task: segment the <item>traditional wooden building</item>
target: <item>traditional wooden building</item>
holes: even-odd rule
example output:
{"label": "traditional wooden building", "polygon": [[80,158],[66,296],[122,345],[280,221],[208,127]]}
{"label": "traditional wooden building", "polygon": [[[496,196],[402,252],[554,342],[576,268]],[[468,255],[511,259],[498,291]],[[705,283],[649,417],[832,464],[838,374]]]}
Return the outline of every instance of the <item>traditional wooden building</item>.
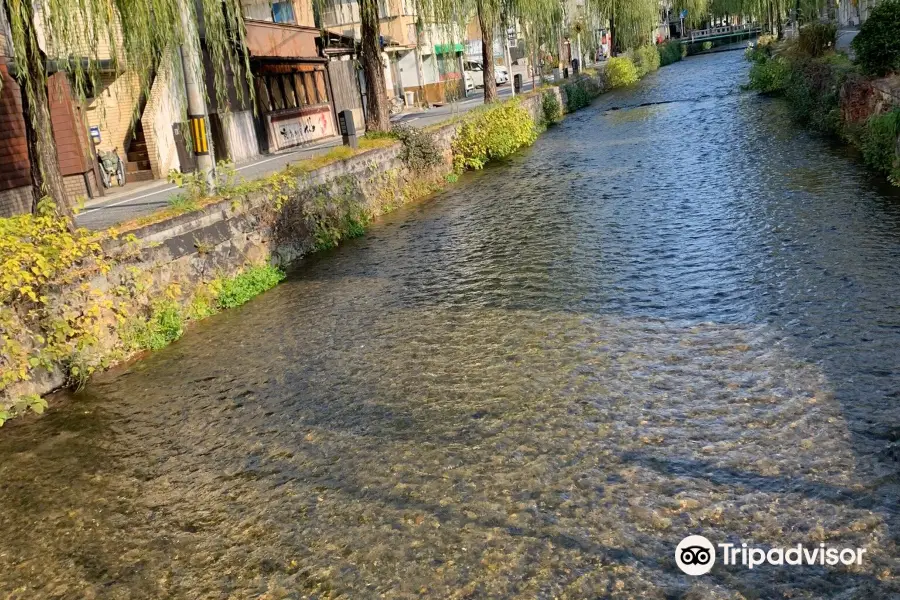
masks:
{"label": "traditional wooden building", "polygon": [[327,58],[321,55],[317,41],[320,32],[315,26],[311,0],[249,0],[243,5],[247,36],[247,44],[256,95],[257,108],[256,127],[261,151],[274,152],[336,135],[336,119],[332,105],[326,68]]}

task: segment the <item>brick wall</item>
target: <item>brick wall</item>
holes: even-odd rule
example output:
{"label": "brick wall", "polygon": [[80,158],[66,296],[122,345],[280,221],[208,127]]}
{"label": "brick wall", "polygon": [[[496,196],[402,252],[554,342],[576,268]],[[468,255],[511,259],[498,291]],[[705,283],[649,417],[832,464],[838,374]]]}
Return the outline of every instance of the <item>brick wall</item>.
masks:
{"label": "brick wall", "polygon": [[9,217],[25,213],[31,212],[32,200],[31,185],[0,191],[0,218],[5,217]]}
{"label": "brick wall", "polygon": [[30,185],[30,165],[25,134],[25,126],[22,116],[21,97],[19,87],[13,78],[9,75],[7,66],[0,57],[0,78],[2,78],[2,88],[0,88],[0,191],[10,190]]}
{"label": "brick wall", "polygon": [[63,176],[83,173],[89,169],[87,139],[85,128],[80,115],[74,108],[71,89],[65,74],[57,72],[48,79],[48,96],[51,119],[60,170]]}
{"label": "brick wall", "polygon": [[75,205],[79,202],[88,198],[88,193],[83,174],[78,174],[63,177],[67,198],[72,205]]}
{"label": "brick wall", "polygon": [[108,151],[117,148],[120,156],[125,158],[125,142],[130,132],[135,108],[140,95],[138,77],[132,73],[126,73],[117,78],[103,75],[97,96],[88,105],[86,115],[87,126],[95,126],[100,128],[101,136],[101,143],[97,146],[98,150]]}

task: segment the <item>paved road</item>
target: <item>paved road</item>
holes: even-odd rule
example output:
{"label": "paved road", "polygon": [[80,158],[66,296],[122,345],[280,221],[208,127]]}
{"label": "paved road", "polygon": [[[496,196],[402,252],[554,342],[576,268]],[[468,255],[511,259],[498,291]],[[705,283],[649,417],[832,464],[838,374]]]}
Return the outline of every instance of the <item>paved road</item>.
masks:
{"label": "paved road", "polygon": [[[113,193],[96,202],[89,203],[76,219],[78,225],[94,229],[102,229],[150,213],[168,205],[170,199],[180,193],[180,189],[166,181],[158,181],[121,193]],[[291,163],[327,152],[331,148],[341,144],[341,138],[334,137],[313,145],[259,158],[237,166],[238,173],[244,180],[252,180],[278,171]]]}
{"label": "paved road", "polygon": [[859,27],[848,27],[838,30],[836,42],[835,46],[836,50],[850,53],[852,58],[852,49],[850,45],[852,41],[859,32]]}
{"label": "paved road", "polygon": [[[463,113],[483,105],[483,90],[478,90],[470,93],[469,97],[455,104],[450,104],[430,109],[426,111],[413,112],[400,115],[392,120],[395,122],[406,123],[416,127],[423,127],[451,119],[454,115]],[[499,91],[499,97],[506,99],[512,94],[508,85],[504,85]],[[528,93],[532,88],[532,83],[530,79],[523,83],[523,91]]]}
{"label": "paved road", "polygon": [[[156,181],[145,185],[129,186],[117,193],[114,188],[108,196],[87,204],[77,218],[78,225],[93,229],[102,229],[155,211],[168,205],[169,200],[180,193],[179,188],[164,181]],[[328,152],[332,148],[342,143],[340,137],[334,137],[312,145],[262,157],[237,166],[238,173],[244,180],[253,180],[276,172],[295,162]],[[406,123],[416,127],[422,127],[450,119],[455,115],[466,112],[483,104],[483,91],[470,92],[470,97],[454,105],[447,105],[423,111],[417,111],[398,115],[391,121]],[[501,98],[508,97],[511,92],[508,86],[504,86],[500,91]],[[524,86],[524,91],[529,91],[533,85],[529,79]]]}

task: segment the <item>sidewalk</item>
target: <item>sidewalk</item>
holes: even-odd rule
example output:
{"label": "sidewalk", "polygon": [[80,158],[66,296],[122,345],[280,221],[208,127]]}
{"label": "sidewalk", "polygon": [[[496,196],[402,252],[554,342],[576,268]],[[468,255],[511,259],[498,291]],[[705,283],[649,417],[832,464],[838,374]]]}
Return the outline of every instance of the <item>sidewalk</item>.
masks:
{"label": "sidewalk", "polygon": [[[127,185],[117,192],[118,188],[111,188],[105,197],[90,201],[76,218],[77,225],[91,229],[102,229],[155,211],[168,205],[169,200],[180,192],[180,188],[171,184],[164,180],[156,180],[140,184],[134,187]],[[326,153],[333,147],[341,145],[341,137],[332,137],[311,145],[257,158],[258,159],[237,165],[236,170],[244,180],[253,180],[281,170],[290,163]]]}
{"label": "sidewalk", "polygon": [[[169,205],[170,199],[180,194],[180,189],[164,180],[128,184],[123,188],[110,188],[105,197],[89,201],[76,219],[77,225],[91,229],[103,229],[153,212]],[[333,137],[310,145],[260,157],[251,161],[237,165],[236,170],[244,180],[254,180],[282,170],[289,164],[326,153],[331,149],[342,144],[341,137]],[[390,120],[395,123],[404,123],[416,127],[423,127],[451,119],[455,115],[464,113],[483,104],[483,91],[475,90],[463,101],[429,109],[401,113]],[[498,90],[500,98],[508,98],[511,94],[510,85],[505,85]],[[523,81],[523,92],[531,91],[531,79]]]}
{"label": "sidewalk", "polygon": [[859,32],[859,28],[854,26],[838,29],[835,47],[836,50],[846,52],[852,56],[852,49],[849,45]]}

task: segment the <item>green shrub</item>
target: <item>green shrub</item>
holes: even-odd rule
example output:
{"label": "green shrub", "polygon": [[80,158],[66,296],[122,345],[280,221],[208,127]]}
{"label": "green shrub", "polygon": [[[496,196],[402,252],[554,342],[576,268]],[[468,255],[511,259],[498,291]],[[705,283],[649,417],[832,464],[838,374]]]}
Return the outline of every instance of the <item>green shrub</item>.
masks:
{"label": "green shrub", "polygon": [[616,88],[630,85],[637,82],[639,78],[637,69],[632,61],[627,57],[612,57],[607,62],[605,72],[606,82],[609,88]]}
{"label": "green shrub", "polygon": [[434,135],[422,129],[400,124],[393,127],[392,135],[401,141],[403,148],[400,155],[401,159],[411,171],[418,173],[436,166],[441,163],[443,156],[437,145]]}
{"label": "green shrub", "polygon": [[840,91],[842,86],[854,69],[853,65],[843,59],[834,59],[834,53],[818,59],[790,62],[791,68],[785,84],[784,93],[796,118],[816,129],[827,133],[838,134],[841,130]]}
{"label": "green shrub", "polygon": [[854,39],[851,45],[855,52],[857,61],[868,73],[879,76],[895,71],[900,71],[900,0],[884,0],[870,11],[868,20],[863,24],[858,35]]}
{"label": "green shrub", "polygon": [[369,140],[386,140],[397,139],[397,136],[395,132],[397,125],[392,130],[387,132],[372,130],[374,131],[367,131],[362,137]]}
{"label": "green shrub", "polygon": [[660,56],[655,46],[645,45],[639,47],[633,51],[633,61],[637,70],[639,79],[649,73],[658,70],[660,66]]}
{"label": "green shrub", "polygon": [[900,178],[900,158],[897,153],[898,136],[900,136],[900,108],[895,108],[893,111],[870,117],[866,123],[861,133],[861,148],[865,162],[875,170],[889,175],[896,184]]}
{"label": "green shrub", "polygon": [[745,56],[746,60],[756,63],[764,62],[772,57],[773,44],[771,42],[767,43],[763,43],[763,38],[768,36],[761,36],[755,45],[748,46],[745,52]]}
{"label": "green shrub", "polygon": [[220,308],[225,309],[240,306],[259,294],[273,287],[285,278],[285,274],[281,269],[267,264],[250,268],[232,278],[217,281],[215,287],[217,291],[217,303]]}
{"label": "green shrub", "polygon": [[805,54],[811,57],[817,57],[821,56],[830,49],[834,47],[836,42],[837,28],[834,23],[826,22],[814,22],[803,26],[800,29],[798,41],[798,48]]}
{"label": "green shrub", "polygon": [[702,50],[707,51],[712,49],[713,47],[713,42],[711,41],[706,41],[702,43]]}
{"label": "green shrub", "polygon": [[121,338],[126,347],[133,350],[159,350],[181,337],[183,333],[183,317],[177,304],[171,300],[166,300],[153,305],[150,316],[146,320],[139,318],[134,319],[126,323],[121,334]]}
{"label": "green shrub", "polygon": [[659,55],[660,66],[665,66],[682,60],[687,49],[685,45],[677,41],[671,41],[656,47]]}
{"label": "green shrub", "polygon": [[198,287],[193,298],[184,311],[184,315],[189,321],[201,320],[215,314],[217,310],[215,298],[213,298],[206,285]]}
{"label": "green shrub", "polygon": [[355,218],[351,216],[347,216],[346,237],[351,239],[363,236],[365,234],[368,224],[368,220],[366,219]]}
{"label": "green shrub", "polygon": [[451,145],[456,173],[466,169],[481,169],[490,160],[509,156],[524,146],[532,145],[538,135],[530,114],[521,105],[518,98],[506,102],[494,104],[469,113],[464,119]]}
{"label": "green shrub", "polygon": [[545,91],[542,96],[542,114],[544,123],[549,124],[558,122],[562,116],[562,106],[556,93],[551,91]]}
{"label": "green shrub", "polygon": [[601,93],[601,89],[593,78],[585,77],[563,84],[562,88],[564,92],[567,112],[573,112],[579,109],[587,106]]}
{"label": "green shrub", "polygon": [[786,60],[780,57],[773,57],[753,64],[749,73],[749,85],[746,87],[765,93],[772,94],[782,92],[786,87],[790,72],[790,68]]}

